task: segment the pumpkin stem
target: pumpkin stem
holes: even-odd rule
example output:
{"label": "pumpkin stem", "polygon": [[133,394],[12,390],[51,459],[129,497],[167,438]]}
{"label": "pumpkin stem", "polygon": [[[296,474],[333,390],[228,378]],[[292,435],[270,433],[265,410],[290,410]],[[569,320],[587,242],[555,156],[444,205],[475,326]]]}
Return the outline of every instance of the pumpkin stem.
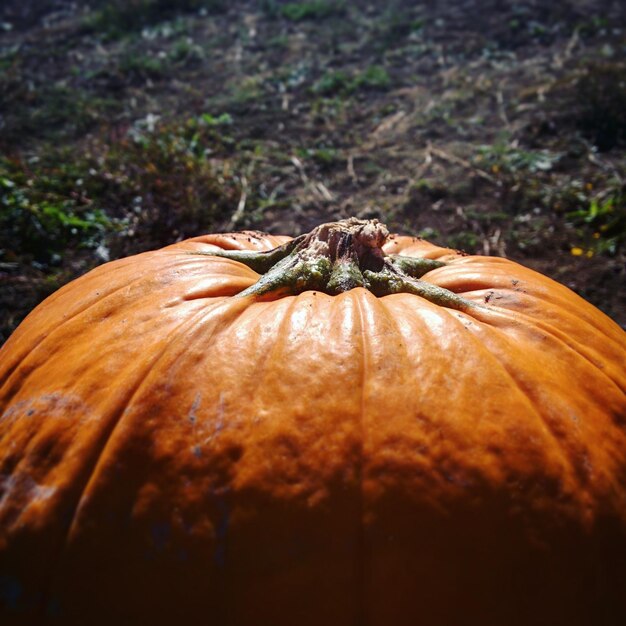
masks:
{"label": "pumpkin stem", "polygon": [[440,261],[396,255],[386,255],[382,249],[389,234],[387,228],[377,220],[349,219],[320,225],[308,233],[270,251],[263,252],[226,250],[202,253],[227,258],[241,262],[263,275],[256,283],[241,292],[239,296],[254,296],[261,299],[273,299],[287,295],[293,295],[308,290],[314,290],[336,295],[358,287],[366,288],[376,295],[383,296],[398,293],[411,293],[450,308],[464,309],[475,305],[450,291],[418,279],[428,272],[446,264]]}
{"label": "pumpkin stem", "polygon": [[307,235],[302,235],[268,251],[236,250],[223,250],[207,252],[200,251],[196,251],[192,253],[208,256],[216,256],[238,261],[249,267],[259,274],[263,274],[267,272],[280,261],[293,251]]}

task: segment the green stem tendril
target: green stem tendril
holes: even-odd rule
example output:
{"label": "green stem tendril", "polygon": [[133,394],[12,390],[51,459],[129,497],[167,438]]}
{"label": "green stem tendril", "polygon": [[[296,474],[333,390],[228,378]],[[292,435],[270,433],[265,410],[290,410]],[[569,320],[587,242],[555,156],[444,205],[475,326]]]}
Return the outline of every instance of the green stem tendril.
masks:
{"label": "green stem tendril", "polygon": [[286,243],[271,250],[258,252],[250,250],[218,250],[209,252],[199,251],[191,253],[209,256],[216,256],[238,261],[249,267],[259,274],[264,274],[293,251],[306,235],[295,238]]}
{"label": "green stem tendril", "polygon": [[420,278],[425,274],[430,271],[446,265],[444,262],[431,259],[411,257],[409,257],[398,255],[389,255],[388,258],[391,264],[398,270],[414,278]]}
{"label": "green stem tendril", "polygon": [[436,260],[384,254],[382,248],[389,234],[387,228],[376,220],[362,220],[352,218],[342,221],[321,225],[309,233],[298,237],[272,250],[263,252],[230,250],[189,253],[222,257],[240,262],[262,275],[256,283],[239,293],[239,297],[254,296],[263,300],[298,294],[304,291],[313,290],[335,295],[360,287],[367,289],[379,297],[400,293],[414,294],[442,306],[457,309],[466,309],[477,305],[454,293],[420,279],[424,274],[447,264]]}

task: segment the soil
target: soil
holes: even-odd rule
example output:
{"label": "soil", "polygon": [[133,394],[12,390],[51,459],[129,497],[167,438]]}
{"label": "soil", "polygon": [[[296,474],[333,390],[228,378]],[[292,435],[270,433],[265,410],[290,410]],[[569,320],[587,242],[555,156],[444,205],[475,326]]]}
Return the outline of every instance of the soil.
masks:
{"label": "soil", "polygon": [[[295,12],[285,2],[171,2],[169,10],[140,12],[158,1],[135,2],[137,15],[123,14],[124,3],[6,0],[0,10],[0,144],[5,160],[33,173],[23,192],[42,184],[41,163],[61,158],[78,172],[71,189],[53,189],[74,203],[83,168],[100,181],[90,189],[90,201],[118,225],[87,241],[71,235],[60,252],[41,255],[25,246],[31,240],[6,226],[0,238],[0,340],[5,339],[29,310],[60,285],[106,260],[160,246],[208,230],[254,229],[296,236],[325,221],[352,216],[383,219],[391,231],[417,235],[472,253],[506,256],[546,274],[572,288],[626,327],[625,285],[626,186],[626,6],[620,1],[570,0],[559,2],[484,0],[409,2],[299,2],[309,13]],[[194,119],[216,130],[200,157],[190,151],[183,163],[172,146],[172,134],[185,134]],[[208,166],[220,189],[200,198],[198,211],[182,209],[178,187],[196,186]],[[160,167],[144,160],[133,168],[134,144],[147,138],[157,145],[165,136],[172,152]],[[115,179],[119,193],[101,182]],[[150,166],[157,170],[152,179],[144,178]]]}

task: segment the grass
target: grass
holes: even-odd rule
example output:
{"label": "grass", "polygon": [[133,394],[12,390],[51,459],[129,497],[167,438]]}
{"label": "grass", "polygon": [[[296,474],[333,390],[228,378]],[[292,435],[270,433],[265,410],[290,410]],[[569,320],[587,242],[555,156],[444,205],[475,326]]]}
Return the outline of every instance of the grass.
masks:
{"label": "grass", "polygon": [[297,22],[308,20],[318,20],[336,16],[344,15],[346,11],[345,3],[340,1],[324,0],[314,0],[306,2],[294,2],[281,5],[277,12],[283,17],[290,21]]}
{"label": "grass", "polygon": [[351,74],[342,70],[332,70],[327,72],[313,85],[312,89],[313,93],[325,96],[344,95],[348,95],[361,90],[385,90],[389,88],[391,84],[391,80],[389,75],[384,67],[374,65],[367,67],[364,71]]}
{"label": "grass", "polygon": [[128,51],[119,59],[118,66],[118,70],[123,76],[132,81],[137,80],[144,81],[148,79],[157,80],[165,76],[169,68],[169,64],[167,59],[145,54],[139,54]]}
{"label": "grass", "polygon": [[120,102],[111,98],[97,96],[90,92],[79,88],[73,89],[63,84],[37,85],[30,91],[18,88],[12,89],[10,82],[3,85],[0,80],[0,87],[6,88],[5,111],[1,140],[4,145],[16,144],[23,147],[24,139],[54,141],[76,138],[96,127],[102,118],[112,115],[120,108]]}
{"label": "grass", "polygon": [[66,248],[99,248],[115,234],[113,245],[123,246],[124,238],[141,236],[148,247],[166,243],[178,232],[194,233],[209,229],[221,213],[235,204],[239,193],[238,184],[232,174],[224,175],[216,170],[212,160],[216,154],[225,155],[229,150],[229,139],[224,131],[233,122],[229,115],[204,114],[181,122],[137,124],[125,138],[101,152],[77,158],[70,153],[51,150],[40,159],[32,162],[17,158],[0,160],[0,257],[25,255],[41,265],[51,265]]}
{"label": "grass", "polygon": [[499,141],[494,144],[479,146],[473,161],[482,169],[487,170],[494,174],[506,173],[511,174],[528,172],[533,173],[551,171],[562,155],[545,149],[539,150],[526,150],[513,143],[505,141]]}
{"label": "grass", "polygon": [[488,146],[480,146],[472,162],[495,178],[505,189],[509,199],[507,210],[520,216],[524,211],[534,213],[533,221],[537,221],[536,213],[559,216],[569,227],[572,254],[591,256],[599,254],[615,256],[626,242],[626,189],[622,180],[603,173],[596,174],[593,180],[583,181],[555,170],[563,155],[547,150],[529,150],[504,141]]}
{"label": "grass", "polygon": [[86,163],[67,161],[67,155],[56,155],[48,161],[30,164],[19,159],[3,158],[0,163],[0,245],[2,256],[25,255],[41,265],[54,263],[68,245],[94,248],[100,244],[106,232],[114,228],[115,222],[89,198],[88,189],[84,184],[89,173]]}
{"label": "grass", "polygon": [[109,39],[117,39],[164,21],[182,13],[203,10],[213,13],[220,13],[226,10],[228,3],[224,0],[102,0],[99,7],[87,20],[86,25],[92,30],[103,34]]}

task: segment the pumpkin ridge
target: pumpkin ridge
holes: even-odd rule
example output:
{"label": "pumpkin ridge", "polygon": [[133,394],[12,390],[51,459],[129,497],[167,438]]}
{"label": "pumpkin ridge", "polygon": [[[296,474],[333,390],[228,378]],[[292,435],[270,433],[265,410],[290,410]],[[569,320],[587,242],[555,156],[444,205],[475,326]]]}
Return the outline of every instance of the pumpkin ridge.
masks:
{"label": "pumpkin ridge", "polygon": [[539,409],[535,409],[536,404],[541,408],[541,403],[536,401],[532,394],[509,367],[499,359],[497,359],[509,378],[527,399],[533,413],[537,416],[544,427],[544,430],[552,441],[563,463],[563,469],[567,480],[572,482],[575,489],[564,488],[563,495],[567,496],[569,506],[577,500],[581,502],[589,502],[591,498],[588,485],[580,471],[577,469],[577,465],[575,461],[575,451],[570,449],[551,423],[550,418],[545,415],[543,411]]}
{"label": "pumpkin ridge", "polygon": [[[73,312],[71,316],[64,317],[46,334],[42,334],[35,345],[28,352],[18,355],[12,368],[8,368],[0,380],[0,397],[10,397],[10,394],[6,394],[5,385],[9,384],[11,378],[15,375],[17,367],[39,349],[43,343],[49,340],[68,323],[87,312],[94,307],[103,304],[111,297],[145,279],[144,275],[140,275],[127,282],[125,282]],[[114,261],[96,268],[60,289],[51,296],[54,302],[80,285],[85,281],[93,277],[95,272],[99,278],[117,272],[121,268],[134,265],[130,260],[137,257],[131,257]],[[177,263],[184,267],[188,258],[179,256],[181,251],[169,250],[170,255]],[[154,255],[155,261],[159,261],[158,251],[149,251],[136,256],[148,257]],[[16,336],[7,340],[7,346],[12,339],[16,340],[20,337]],[[171,270],[174,266],[170,266],[166,269]],[[47,299],[45,304],[51,304]],[[37,313],[38,308],[32,312]]]}
{"label": "pumpkin ridge", "polygon": [[[562,331],[552,324],[546,323],[520,311],[508,309],[497,305],[491,305],[488,310],[504,318],[509,320],[509,324],[518,325],[520,318],[524,322],[524,326],[533,328],[550,338],[561,346],[566,350],[572,352],[587,362],[611,382],[619,391],[624,392],[624,388],[620,382],[612,377],[606,369],[599,366],[596,359],[592,358],[584,349],[584,344],[576,340],[571,339],[567,341],[566,336]],[[491,324],[474,316],[468,311],[464,312],[478,321],[495,328],[501,327],[495,324]]]}
{"label": "pumpkin ridge", "polygon": [[[117,416],[112,417],[105,433],[101,435],[102,442],[99,446],[99,451],[94,454],[94,459],[90,462],[89,467],[81,473],[85,475],[82,486],[78,491],[78,495],[72,508],[72,513],[63,539],[57,551],[57,555],[50,567],[49,581],[42,595],[39,613],[40,618],[45,617],[45,612],[54,578],[54,572],[62,558],[63,553],[70,539],[74,525],[79,514],[82,500],[93,481],[101,461],[105,455],[107,447],[116,429],[120,423],[129,404],[144,382],[148,374],[157,364],[159,360],[163,357],[171,343],[167,343],[142,375],[138,377],[136,383],[123,400],[118,405]],[[176,329],[184,326],[191,320],[185,320]]]}
{"label": "pumpkin ridge", "polygon": [[[600,332],[617,345],[623,337],[623,331],[614,321],[607,317],[600,319],[594,314],[595,308],[577,294],[564,285],[512,260],[498,257],[461,257],[436,270],[438,275],[449,275],[453,280],[456,273],[461,274],[467,271],[468,267],[473,271],[481,273],[489,272],[493,274],[493,267],[491,261],[498,261],[500,266],[495,282],[502,276],[508,280],[515,279],[515,285],[502,287],[487,283],[479,288],[475,287],[470,291],[475,291],[479,289],[503,291],[520,292],[529,295],[541,302],[547,303],[562,310],[569,311],[576,305],[577,319],[584,321],[593,329]],[[532,292],[527,291],[528,286],[534,286]],[[580,316],[581,311],[586,314]]]}
{"label": "pumpkin ridge", "polygon": [[292,313],[295,311],[299,303],[299,299],[298,296],[293,296],[289,299],[285,299],[290,303],[287,304],[281,320],[278,327],[278,331],[270,349],[264,351],[263,357],[258,367],[257,386],[257,390],[263,385],[263,379],[262,375],[264,366],[269,362],[271,362],[273,356],[279,348],[281,342],[286,342],[286,335],[282,332],[291,322]]}
{"label": "pumpkin ridge", "polygon": [[[568,454],[564,450],[561,439],[554,429],[549,420],[540,409],[542,403],[538,403],[526,387],[514,374],[509,366],[494,352],[481,344],[481,347],[485,349],[485,353],[489,354],[499,366],[501,370],[525,398],[530,414],[534,415],[548,437],[554,444],[555,449],[559,451],[559,456],[563,462],[563,467],[569,474],[572,470],[572,461]],[[500,329],[493,328],[494,332],[499,333],[504,337],[506,342],[511,339]],[[480,344],[477,338],[472,334],[473,339],[476,344]]]}
{"label": "pumpkin ridge", "polygon": [[[222,305],[231,306],[236,310],[241,308],[242,301],[220,300],[210,312],[203,310],[196,312],[191,318],[183,320],[174,330],[168,333],[168,340],[141,375],[137,377],[136,384],[128,392],[123,400],[118,404],[118,414],[112,417],[111,421],[106,430],[101,436],[102,441],[98,445],[100,451],[94,451],[94,458],[89,465],[81,474],[84,475],[82,486],[79,487],[75,504],[71,506],[72,513],[66,527],[65,536],[57,550],[57,554],[49,568],[48,584],[43,589],[38,613],[40,618],[44,618],[51,591],[54,585],[55,573],[62,561],[63,554],[67,547],[79,515],[84,497],[94,483],[113,437],[134,397],[141,391],[150,374],[176,343],[179,332],[184,332],[187,328],[195,326],[198,322],[197,318],[204,317],[210,313],[220,317],[214,309],[218,309]],[[218,323],[211,334],[223,325]]]}
{"label": "pumpkin ridge", "polygon": [[[13,368],[9,368],[5,374],[4,378],[0,380],[0,397],[5,396],[5,387],[16,373],[17,368],[27,359],[41,348],[43,343],[54,338],[55,333],[60,330],[68,323],[82,315],[94,306],[100,305],[110,297],[142,280],[144,276],[139,276],[128,283],[122,284],[101,297],[95,299],[82,308],[77,310],[70,316],[62,318],[47,334],[43,334],[29,351],[15,359],[15,364]],[[91,272],[73,282],[66,285],[67,289],[61,289],[58,293],[62,291],[63,295],[67,292],[71,293],[71,290],[77,286],[77,283],[81,284],[91,273]],[[111,270],[108,265],[104,265],[91,271],[98,271],[105,268]],[[10,394],[6,394],[6,397],[10,398]],[[24,378],[19,383],[23,384]],[[122,259],[119,261],[124,261],[127,259]]]}
{"label": "pumpkin ridge", "polygon": [[[520,380],[519,371],[506,362],[506,358],[510,342],[516,342],[502,328],[486,325],[494,335],[497,341],[503,341],[505,350],[487,350],[495,359],[507,376],[528,400],[528,404],[533,414],[538,417],[546,432],[554,443],[560,457],[564,463],[563,467],[566,471],[566,477],[573,481],[575,488],[563,493],[570,498],[571,503],[575,498],[579,498],[580,503],[591,501],[590,486],[584,471],[580,470],[580,464],[576,462],[583,455],[575,448],[579,443],[579,439],[575,438],[570,441],[560,435],[556,427],[561,422],[565,422],[566,417],[553,415],[544,409],[545,404],[540,395],[532,393],[533,386]],[[570,349],[565,343],[554,339],[555,343],[561,348]],[[472,332],[473,338],[483,349],[487,349],[487,345],[482,344]],[[603,371],[596,367],[585,359],[598,373]],[[569,350],[577,356],[582,356],[571,349]]]}
{"label": "pumpkin ridge", "polygon": [[361,380],[359,422],[359,442],[357,459],[358,493],[357,504],[359,508],[357,517],[359,524],[356,531],[355,570],[356,575],[355,588],[358,594],[355,604],[356,610],[356,621],[360,624],[366,624],[366,587],[367,559],[365,547],[365,495],[364,491],[365,445],[365,433],[366,393],[365,395],[367,373],[369,344],[366,330],[362,299],[369,292],[353,291],[351,293],[359,319],[360,339],[362,347]]}
{"label": "pumpkin ridge", "polygon": [[[602,334],[604,339],[616,353],[622,350],[622,346],[617,338],[606,332],[607,328],[598,325],[594,325],[590,319],[575,316],[570,313],[571,308],[561,301],[543,298],[541,293],[534,292],[532,293],[526,292],[522,295],[535,303],[550,306],[554,318],[564,317],[571,319],[572,325],[579,325],[583,324],[588,328],[588,332],[597,332]],[[537,325],[536,317],[524,312],[521,306],[510,308],[501,304],[496,304],[492,299],[488,306],[483,308],[483,310],[499,311],[510,317],[520,317],[532,324]],[[465,297],[483,299],[488,292],[492,291],[498,294],[503,293],[519,297],[519,293],[516,289],[496,287],[492,289],[486,288],[463,292]],[[566,333],[550,322],[546,324],[546,332],[565,336]],[[526,304],[522,298],[519,305]]]}
{"label": "pumpkin ridge", "polygon": [[[520,382],[514,377],[509,369],[501,359],[499,354],[480,341],[471,328],[467,329],[461,318],[465,315],[472,317],[469,313],[456,311],[448,309],[443,309],[448,313],[448,317],[454,320],[455,324],[468,330],[467,336],[471,337],[471,341],[478,352],[498,367],[513,384],[516,389],[522,394],[529,413],[535,416],[540,427],[554,443],[563,462],[563,467],[569,471],[572,467],[572,463],[569,457],[565,454],[558,437],[553,431],[547,420],[537,408],[538,404],[533,399]],[[497,337],[507,343],[512,340],[510,336],[500,328],[480,320],[472,320],[488,332],[495,333]],[[407,306],[404,301],[400,306],[407,310]]]}

